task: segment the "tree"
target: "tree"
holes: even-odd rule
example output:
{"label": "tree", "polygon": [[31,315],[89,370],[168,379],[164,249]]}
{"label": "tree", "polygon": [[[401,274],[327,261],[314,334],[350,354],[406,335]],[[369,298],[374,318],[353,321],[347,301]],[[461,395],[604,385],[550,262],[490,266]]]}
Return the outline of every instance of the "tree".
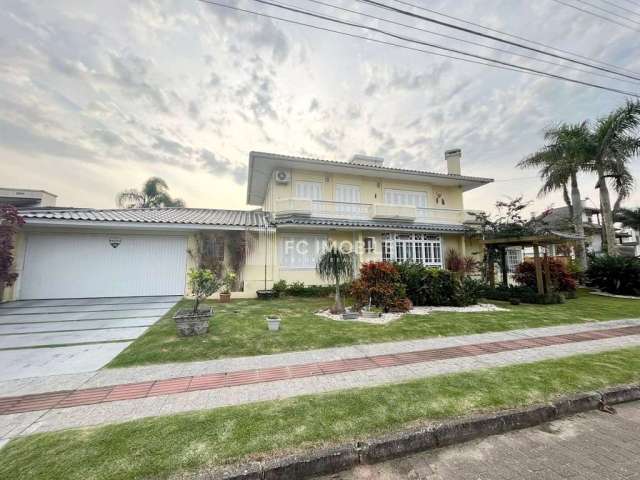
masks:
{"label": "tree", "polygon": [[335,302],[331,313],[344,313],[344,308],[340,292],[340,283],[344,280],[350,280],[353,276],[354,272],[353,263],[353,254],[344,252],[335,246],[333,246],[323,254],[318,261],[316,269],[320,276],[325,280],[335,282]]}
{"label": "tree", "polygon": [[167,183],[162,179],[158,177],[150,177],[143,185],[142,189],[139,191],[135,189],[130,189],[120,192],[116,197],[116,203],[121,208],[137,208],[160,207],[185,207],[184,201],[180,199],[174,199],[169,195]]}
{"label": "tree", "polygon": [[[603,224],[603,240],[606,245],[606,252],[610,255],[615,255],[617,251],[615,244],[614,215],[623,200],[628,197],[633,188],[634,180],[627,163],[631,157],[640,154],[640,101],[627,101],[626,104],[604,117],[599,119],[592,134],[592,144],[593,156],[591,160],[591,168],[598,176],[597,187],[599,191],[601,212]],[[612,185],[618,196],[614,206],[611,205],[608,178],[612,180]]]}
{"label": "tree", "polygon": [[619,209],[616,213],[615,220],[621,223],[625,227],[632,229],[636,231],[640,231],[640,207],[636,207],[635,209],[631,209],[623,208]]}
{"label": "tree", "polygon": [[190,290],[195,299],[193,310],[193,314],[197,314],[200,303],[208,297],[212,295],[219,289],[221,284],[219,279],[214,274],[211,270],[205,269],[191,269],[188,274]]}
{"label": "tree", "polygon": [[[578,173],[588,168],[591,150],[591,134],[587,122],[577,124],[563,124],[547,130],[544,136],[546,144],[543,148],[517,163],[520,168],[540,168],[540,178],[544,181],[538,195],[541,197],[555,191],[562,190],[563,198],[569,209],[571,222],[577,236],[584,237],[583,214],[583,206],[577,178]],[[576,241],[576,257],[579,267],[584,271],[587,266],[587,259],[584,239]],[[568,190],[567,185],[570,185],[570,196]]]}
{"label": "tree", "polygon": [[19,227],[25,223],[23,218],[19,214],[17,208],[11,205],[0,205],[0,300],[2,291],[5,286],[11,286],[17,278],[18,274],[12,271],[13,261],[14,238]]}

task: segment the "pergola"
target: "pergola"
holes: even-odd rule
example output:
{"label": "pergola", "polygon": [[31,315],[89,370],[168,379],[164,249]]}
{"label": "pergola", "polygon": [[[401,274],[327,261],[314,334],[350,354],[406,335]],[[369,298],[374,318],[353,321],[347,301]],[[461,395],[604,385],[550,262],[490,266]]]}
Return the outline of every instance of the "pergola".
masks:
{"label": "pergola", "polygon": [[[506,263],[506,248],[515,246],[524,247],[533,247],[537,289],[539,294],[544,294],[546,284],[546,293],[552,292],[552,286],[548,255],[546,249],[542,258],[540,254],[540,246],[547,247],[550,245],[565,244],[569,242],[575,242],[584,238],[580,236],[567,234],[555,231],[546,231],[541,233],[517,237],[500,237],[484,239],[480,242],[488,251],[496,250],[500,253],[501,259],[502,280],[505,286],[508,282]],[[489,263],[488,272],[489,282],[493,288],[495,284],[494,261]],[[487,256],[491,259],[491,254]]]}

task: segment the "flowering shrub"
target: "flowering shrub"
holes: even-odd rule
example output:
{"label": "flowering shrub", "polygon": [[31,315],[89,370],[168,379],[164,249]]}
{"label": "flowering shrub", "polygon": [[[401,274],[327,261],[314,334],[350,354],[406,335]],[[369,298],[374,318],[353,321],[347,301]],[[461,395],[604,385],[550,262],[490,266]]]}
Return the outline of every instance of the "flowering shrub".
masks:
{"label": "flowering shrub", "polygon": [[[555,289],[561,291],[568,292],[576,289],[576,281],[567,268],[561,261],[552,258],[548,258],[551,280]],[[517,266],[515,276],[515,281],[521,285],[525,285],[536,290],[536,275],[534,263],[525,261]]]}
{"label": "flowering shrub", "polygon": [[19,227],[24,224],[24,219],[18,214],[18,210],[13,206],[9,205],[0,205],[0,290],[5,286],[11,286],[17,278],[18,274],[12,271],[12,267],[14,259],[13,255],[14,243],[14,237]]}
{"label": "flowering shrub", "polygon": [[370,300],[372,306],[380,307],[384,312],[394,311],[399,312],[408,311],[411,307],[411,302],[406,297],[406,292],[398,270],[395,265],[389,262],[380,261],[382,262],[371,262],[365,263],[361,266],[359,278],[353,282],[350,290],[350,294],[354,300],[356,306],[361,307],[368,305]]}

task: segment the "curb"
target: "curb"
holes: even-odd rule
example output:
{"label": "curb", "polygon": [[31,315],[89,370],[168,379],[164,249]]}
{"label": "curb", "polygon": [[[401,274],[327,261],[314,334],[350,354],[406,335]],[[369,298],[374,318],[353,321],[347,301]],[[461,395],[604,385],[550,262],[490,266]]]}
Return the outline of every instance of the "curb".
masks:
{"label": "curb", "polygon": [[353,468],[358,465],[376,463],[402,456],[457,444],[493,435],[535,426],[583,412],[604,408],[611,405],[640,400],[640,384],[610,388],[561,398],[551,403],[483,415],[476,415],[433,425],[400,431],[360,442],[347,443],[333,448],[316,450],[306,453],[200,472],[194,474],[170,477],[175,480],[297,480],[318,475],[326,475]]}

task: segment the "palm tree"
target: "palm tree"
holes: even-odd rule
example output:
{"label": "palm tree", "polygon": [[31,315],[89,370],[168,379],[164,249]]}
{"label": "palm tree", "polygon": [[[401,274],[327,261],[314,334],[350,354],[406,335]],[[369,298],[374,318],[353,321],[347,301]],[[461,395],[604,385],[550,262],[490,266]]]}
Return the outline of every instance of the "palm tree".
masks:
{"label": "palm tree", "polygon": [[615,216],[615,220],[621,223],[625,227],[632,229],[636,231],[640,231],[640,207],[636,207],[635,209],[631,209],[623,208],[619,209]]}
{"label": "palm tree", "polygon": [[[606,250],[609,255],[616,255],[614,220],[614,215],[623,200],[628,197],[633,188],[634,180],[627,163],[631,157],[640,154],[640,101],[627,101],[627,103],[603,118],[599,119],[593,132],[593,144],[594,154],[591,161],[591,168],[598,176],[597,187],[599,191],[604,233],[603,240],[606,245]],[[618,197],[612,208],[609,189],[607,182],[608,178],[612,179],[612,186],[617,193]]]}
{"label": "palm tree", "polygon": [[184,201],[180,199],[173,199],[168,192],[168,186],[164,180],[158,177],[150,177],[143,185],[142,189],[139,191],[135,189],[129,189],[119,193],[116,197],[116,203],[121,208],[135,208],[158,207],[185,207]]}
{"label": "palm tree", "polygon": [[[577,177],[578,173],[587,167],[589,158],[590,134],[587,122],[577,124],[564,124],[548,129],[544,136],[546,144],[543,148],[517,163],[520,168],[539,168],[541,178],[544,182],[538,194],[541,197],[555,191],[562,190],[563,198],[569,209],[572,223],[577,236],[584,237],[583,214],[583,207]],[[584,238],[576,242],[576,260],[583,271],[588,265]],[[570,195],[568,189],[568,184],[570,188]]]}
{"label": "palm tree", "polygon": [[343,313],[345,309],[341,298],[340,289],[340,281],[348,280],[353,277],[354,270],[353,263],[353,254],[344,252],[335,246],[333,246],[323,254],[318,261],[316,269],[320,276],[325,280],[335,282],[335,303],[332,309],[332,313]]}

